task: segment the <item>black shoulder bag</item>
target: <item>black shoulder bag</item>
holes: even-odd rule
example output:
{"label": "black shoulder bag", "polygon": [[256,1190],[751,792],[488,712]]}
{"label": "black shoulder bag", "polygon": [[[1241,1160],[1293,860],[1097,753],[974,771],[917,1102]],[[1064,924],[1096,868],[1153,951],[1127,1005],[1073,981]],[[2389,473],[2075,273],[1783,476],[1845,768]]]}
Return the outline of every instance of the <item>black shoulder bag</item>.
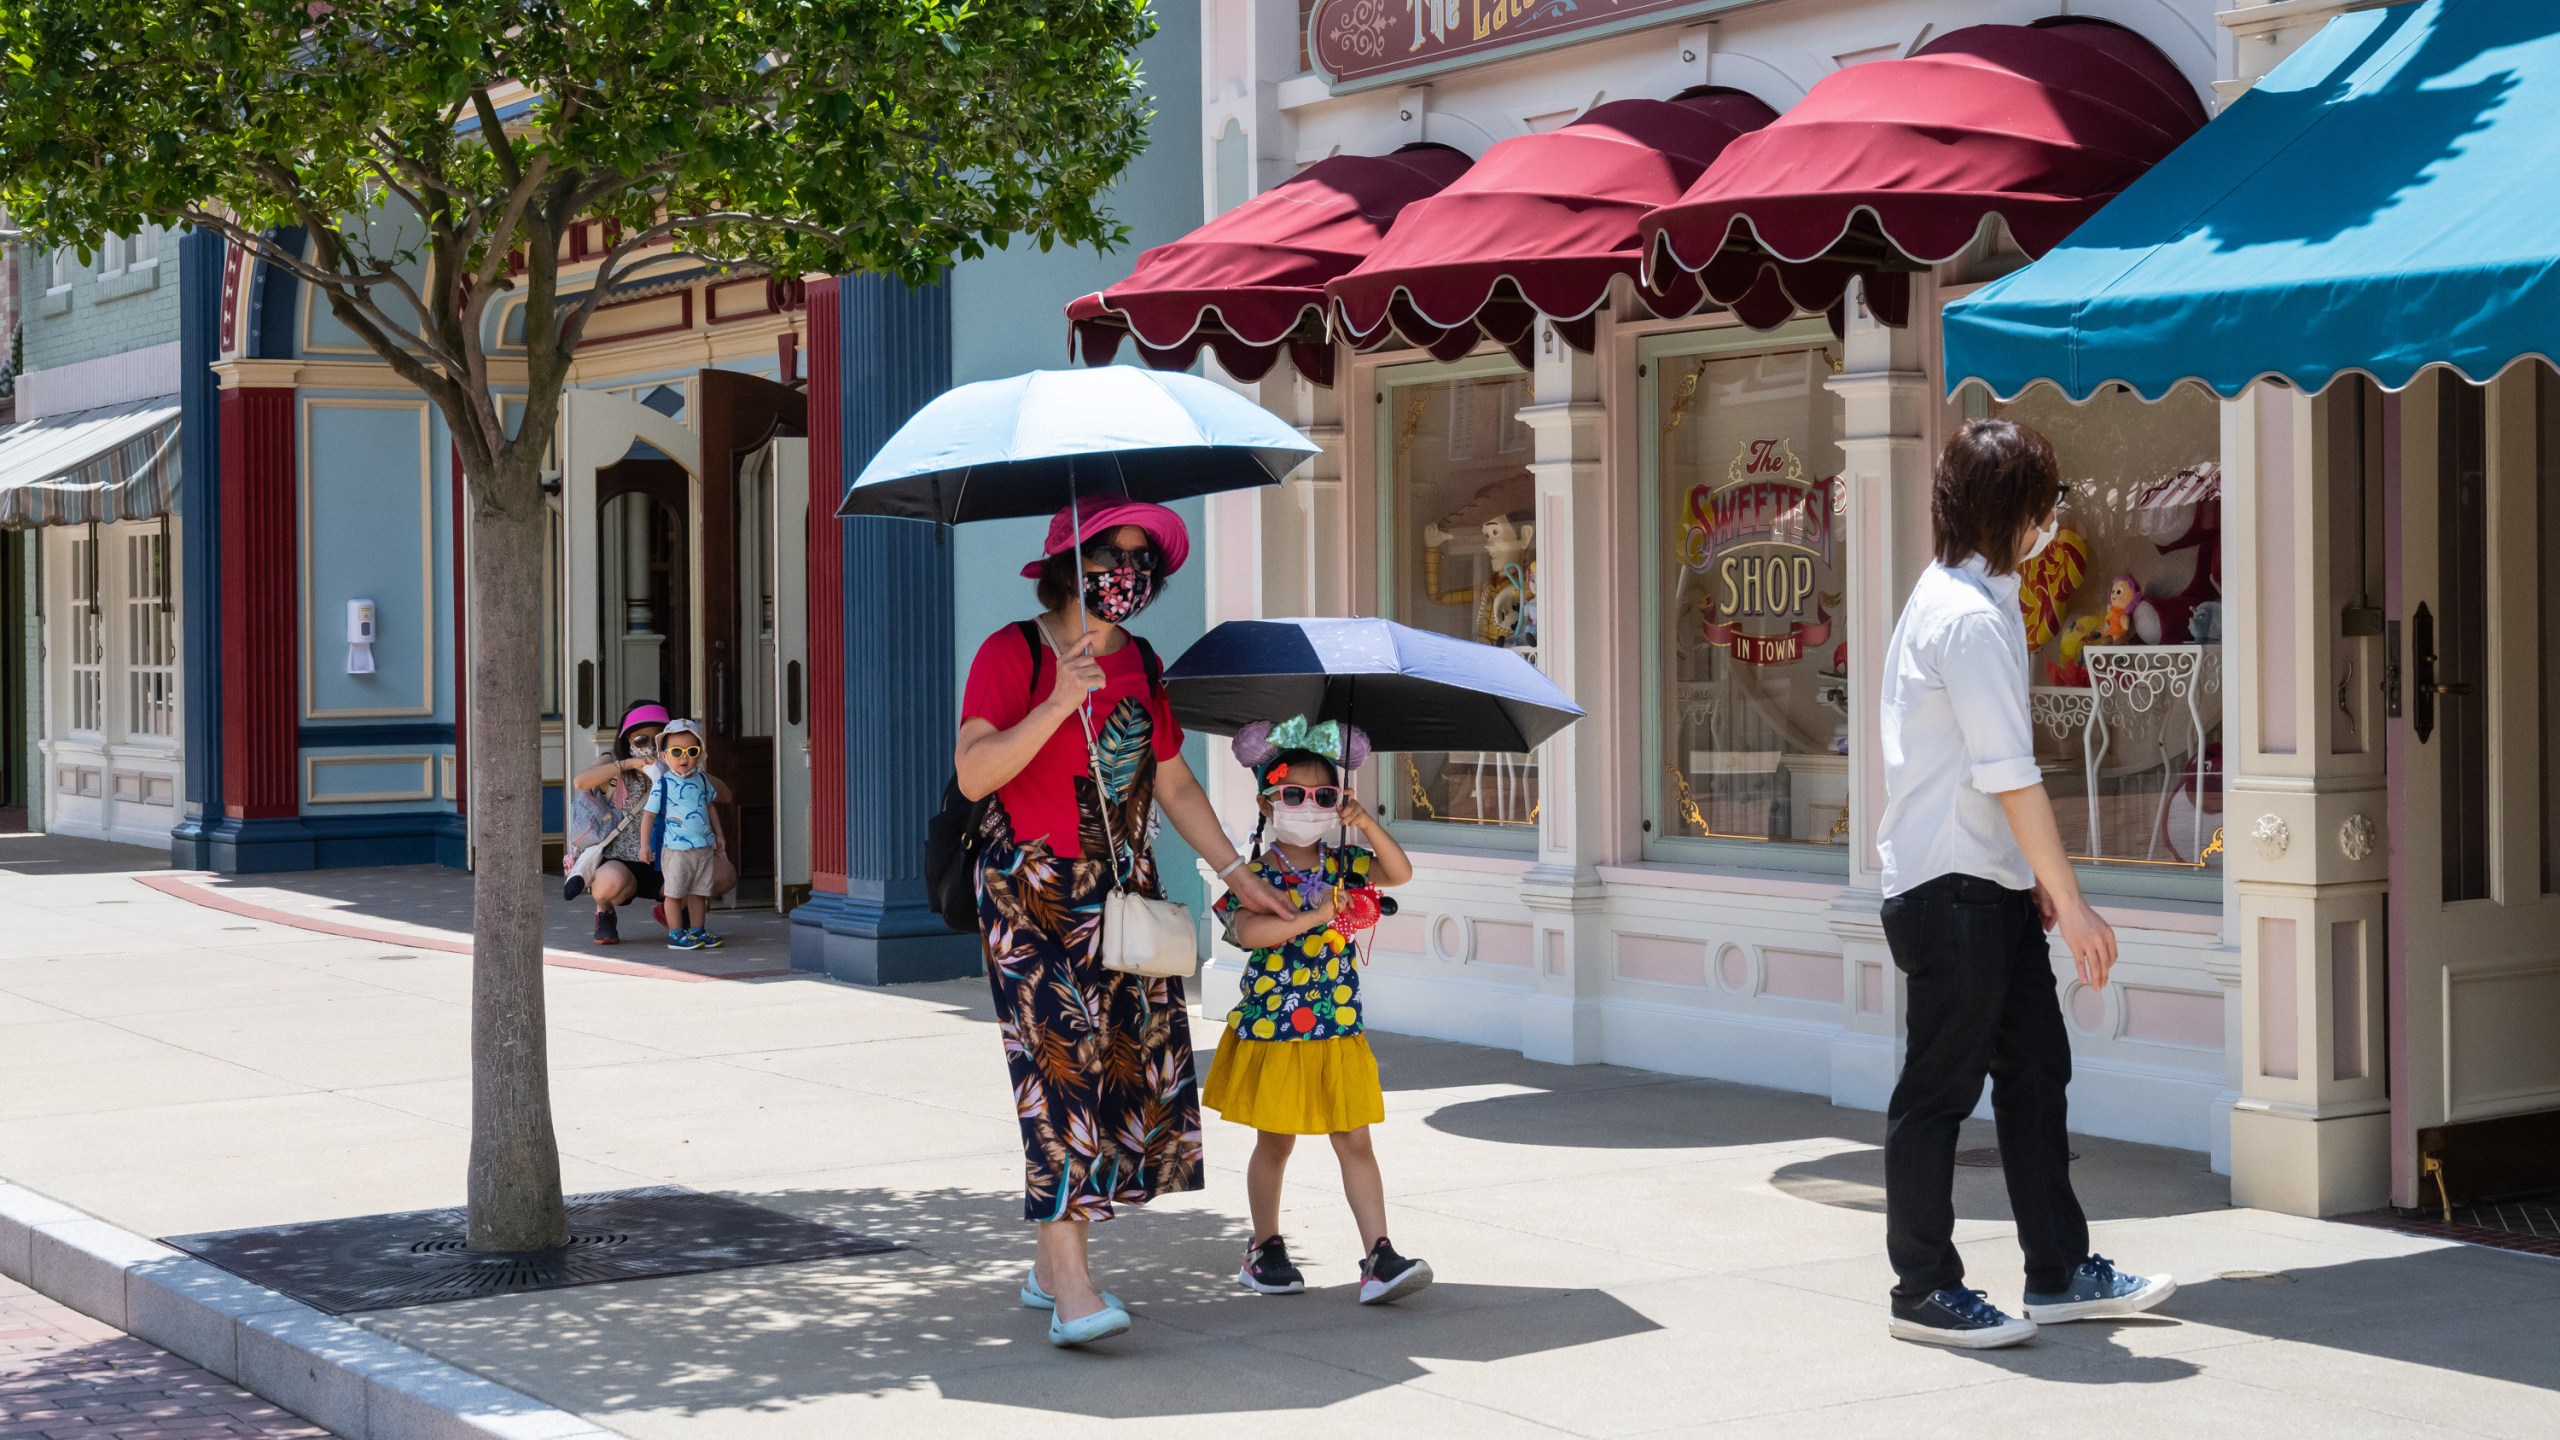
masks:
{"label": "black shoulder bag", "polygon": [[[947,779],[939,811],[929,823],[925,842],[924,875],[929,902],[950,929],[964,933],[978,930],[974,872],[980,843],[979,832],[993,795],[972,801],[959,790],[955,773]],[[1027,700],[1032,706],[1038,704],[1040,679],[1047,648],[1032,621],[1019,621],[1015,627],[1030,647],[1031,669]]]}

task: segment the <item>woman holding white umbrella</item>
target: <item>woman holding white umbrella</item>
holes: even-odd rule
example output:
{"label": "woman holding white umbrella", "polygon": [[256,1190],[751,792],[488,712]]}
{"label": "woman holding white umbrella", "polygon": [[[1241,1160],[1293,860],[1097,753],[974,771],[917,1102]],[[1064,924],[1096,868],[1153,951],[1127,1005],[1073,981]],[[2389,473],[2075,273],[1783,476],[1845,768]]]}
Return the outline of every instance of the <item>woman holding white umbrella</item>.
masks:
{"label": "woman holding white umbrella", "polygon": [[1041,614],[988,636],[970,667],[953,758],[959,798],[978,803],[969,869],[1026,1152],[1025,1218],[1038,1223],[1037,1259],[1019,1289],[1024,1305],[1049,1311],[1052,1344],[1076,1346],[1128,1330],[1127,1311],[1093,1283],[1086,1258],[1090,1224],[1201,1183],[1199,1102],[1182,979],[1105,967],[1103,905],[1110,892],[1161,895],[1150,841],[1158,811],[1250,906],[1280,916],[1295,907],[1249,874],[1180,753],[1182,739],[1152,650],[1122,627],[1155,598],[1188,557],[1188,530],[1163,500],[1275,482],[1315,448],[1252,402],[1195,377],[1118,368],[1038,373],[961,387],[933,401],[887,442],[846,496],[839,512],[955,522],[1056,511],[1041,556],[1022,571],[1036,583]]}

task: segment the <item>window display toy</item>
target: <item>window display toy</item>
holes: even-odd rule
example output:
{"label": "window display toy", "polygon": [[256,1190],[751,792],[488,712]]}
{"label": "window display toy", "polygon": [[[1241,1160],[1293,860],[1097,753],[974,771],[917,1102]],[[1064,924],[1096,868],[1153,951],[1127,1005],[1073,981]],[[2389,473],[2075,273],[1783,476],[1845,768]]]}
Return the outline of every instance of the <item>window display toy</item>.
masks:
{"label": "window display toy", "polygon": [[2084,578],[2090,556],[2086,540],[2075,530],[2061,527],[2043,553],[2028,561],[2022,571],[2019,599],[2030,651],[2042,649],[2063,626],[2063,608]]}
{"label": "window display toy", "polygon": [[2195,573],[2177,595],[2153,599],[2164,635],[2193,635],[2192,618],[2198,606],[2221,599],[2220,553],[2221,479],[2218,465],[2208,461],[2172,474],[2147,489],[2136,504],[2146,516],[2155,512],[2173,517],[2179,509],[2189,512],[2179,534],[2158,544],[2158,552],[2164,556],[2184,550],[2196,551]]}
{"label": "window display toy", "polygon": [[2087,643],[2099,634],[2105,622],[2099,615],[2084,615],[2074,619],[2060,631],[2059,645],[2060,661],[2045,661],[2045,672],[2049,683],[2059,687],[2086,688],[2091,682],[2082,654]]}
{"label": "window display toy", "polygon": [[1505,644],[1512,630],[1498,620],[1496,599],[1507,592],[1514,595],[1513,606],[1526,596],[1506,576],[1513,568],[1534,562],[1535,524],[1521,524],[1513,514],[1497,514],[1483,521],[1480,528],[1491,578],[1487,582],[1442,589],[1443,552],[1456,537],[1435,522],[1424,529],[1423,588],[1430,599],[1442,605],[1474,605],[1476,638],[1491,644]]}
{"label": "window display toy", "polygon": [[2109,644],[2159,644],[2163,633],[2162,618],[2156,605],[2145,599],[2141,584],[2131,573],[2116,576],[2110,587],[2109,602],[2100,635]]}
{"label": "window display toy", "polygon": [[2222,603],[2218,600],[2208,600],[2196,604],[2188,622],[2189,639],[2198,644],[2219,644],[2222,639]]}

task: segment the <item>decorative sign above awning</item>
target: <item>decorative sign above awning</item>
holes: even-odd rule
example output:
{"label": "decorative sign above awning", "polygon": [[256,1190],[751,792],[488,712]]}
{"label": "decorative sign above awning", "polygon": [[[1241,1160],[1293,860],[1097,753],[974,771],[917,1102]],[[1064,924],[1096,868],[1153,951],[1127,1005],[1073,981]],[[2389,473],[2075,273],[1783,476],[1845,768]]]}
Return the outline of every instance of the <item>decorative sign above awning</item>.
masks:
{"label": "decorative sign above awning", "polygon": [[1336,91],[1354,90],[1423,76],[1528,50],[1726,11],[1756,0],[1317,0],[1309,16],[1309,52],[1315,67]]}

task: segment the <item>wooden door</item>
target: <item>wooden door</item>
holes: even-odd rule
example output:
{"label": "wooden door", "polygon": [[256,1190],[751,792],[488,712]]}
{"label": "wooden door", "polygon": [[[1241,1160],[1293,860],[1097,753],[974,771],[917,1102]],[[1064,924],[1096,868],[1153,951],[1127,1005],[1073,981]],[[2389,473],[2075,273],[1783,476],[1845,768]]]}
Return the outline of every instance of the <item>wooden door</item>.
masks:
{"label": "wooden door", "polygon": [[701,718],[707,723],[710,770],[730,788],[733,802],[725,818],[739,875],[738,901],[761,902],[775,896],[779,862],[775,740],[770,725],[761,721],[764,687],[750,680],[770,635],[770,616],[786,603],[801,603],[801,596],[779,594],[765,549],[769,527],[759,509],[768,500],[769,480],[761,470],[742,485],[742,470],[778,436],[806,436],[807,399],[801,392],[754,375],[706,369],[697,375],[695,420],[700,443],[702,491],[697,555],[701,566],[701,636],[705,665]]}
{"label": "wooden door", "polygon": [[2386,649],[2390,781],[2391,1075],[2394,1203],[2407,1206],[2441,1199],[2429,1161],[2441,1162],[2456,1198],[2508,1189],[2487,1179],[2507,1162],[2524,1160],[2516,1116],[2560,1116],[2560,819],[2560,664],[2560,613],[2560,381],[2535,364],[2478,387],[2450,375],[2426,375],[2398,400],[2397,466],[2386,477],[2393,526]]}

